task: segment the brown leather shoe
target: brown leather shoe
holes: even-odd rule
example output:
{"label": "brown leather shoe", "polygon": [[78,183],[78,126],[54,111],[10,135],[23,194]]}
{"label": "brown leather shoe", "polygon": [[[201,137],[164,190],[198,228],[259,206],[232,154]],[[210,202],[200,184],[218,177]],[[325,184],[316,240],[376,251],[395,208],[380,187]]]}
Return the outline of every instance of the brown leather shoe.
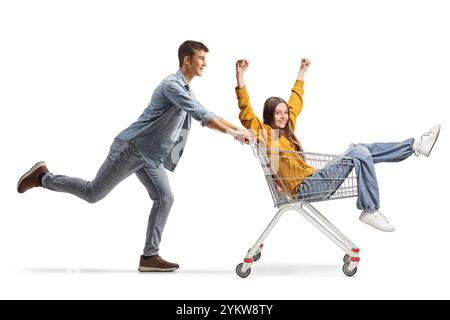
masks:
{"label": "brown leather shoe", "polygon": [[45,162],[41,161],[41,162],[36,163],[31,169],[20,178],[17,185],[17,190],[19,193],[23,193],[29,189],[35,187],[42,187],[42,185],[41,180],[44,175],[49,172],[49,171],[46,166]]}
{"label": "brown leather shoe", "polygon": [[138,271],[143,272],[164,272],[171,271],[175,270],[179,268],[179,264],[169,262],[164,260],[158,255],[151,256],[147,256],[141,255],[140,260],[140,265],[138,269]]}

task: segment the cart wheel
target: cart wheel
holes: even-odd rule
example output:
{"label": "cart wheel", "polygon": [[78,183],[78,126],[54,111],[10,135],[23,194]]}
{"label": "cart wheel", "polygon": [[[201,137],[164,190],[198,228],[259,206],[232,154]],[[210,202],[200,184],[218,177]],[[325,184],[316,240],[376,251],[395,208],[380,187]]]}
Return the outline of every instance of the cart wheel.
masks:
{"label": "cart wheel", "polygon": [[259,260],[261,256],[261,252],[257,253],[257,254],[253,256],[253,259],[255,262]]}
{"label": "cart wheel", "polygon": [[344,263],[342,270],[345,275],[350,277],[356,274],[357,270],[357,267],[356,267],[352,270],[350,271],[348,268],[350,264],[350,262],[345,262],[347,263]]}
{"label": "cart wheel", "polygon": [[[253,257],[253,261],[255,262],[259,260],[261,256],[261,251],[259,252],[255,255]],[[251,249],[249,249],[248,251],[249,253]]]}
{"label": "cart wheel", "polygon": [[246,278],[251,272],[251,268],[247,269],[247,271],[246,272],[242,272],[243,263],[241,263],[236,266],[236,272],[238,276],[242,278]]}
{"label": "cart wheel", "polygon": [[346,263],[351,261],[351,259],[350,255],[346,254],[343,259],[343,262]]}

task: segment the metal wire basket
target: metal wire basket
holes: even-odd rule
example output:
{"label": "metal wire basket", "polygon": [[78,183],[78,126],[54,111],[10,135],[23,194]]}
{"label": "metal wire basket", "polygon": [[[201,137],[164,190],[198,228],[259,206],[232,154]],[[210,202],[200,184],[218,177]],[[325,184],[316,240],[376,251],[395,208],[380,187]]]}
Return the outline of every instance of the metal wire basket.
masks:
{"label": "metal wire basket", "polygon": [[[352,158],[343,156],[319,153],[305,152],[298,152],[287,150],[283,150],[263,148],[258,143],[252,145],[255,156],[259,158],[262,167],[276,208],[281,204],[299,201],[308,202],[315,202],[343,198],[354,197],[358,195],[357,179]],[[313,175],[306,177],[295,176],[295,172],[290,172],[283,177],[273,164],[275,163],[297,159],[301,157],[307,164],[316,170]],[[294,189],[288,187],[293,183],[299,185]]]}

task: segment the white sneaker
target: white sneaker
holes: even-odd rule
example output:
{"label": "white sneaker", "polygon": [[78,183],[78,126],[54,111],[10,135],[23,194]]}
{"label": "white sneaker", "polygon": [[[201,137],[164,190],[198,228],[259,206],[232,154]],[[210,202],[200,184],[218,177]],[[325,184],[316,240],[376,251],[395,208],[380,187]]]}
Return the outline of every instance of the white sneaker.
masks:
{"label": "white sneaker", "polygon": [[417,156],[420,154],[424,155],[424,156],[428,157],[432,150],[436,142],[440,132],[440,128],[441,128],[440,124],[436,124],[435,126],[421,136],[420,139],[415,139],[413,147],[415,152]]}
{"label": "white sneaker", "polygon": [[396,229],[395,228],[394,226],[390,224],[386,217],[377,210],[363,210],[359,218],[359,220],[379,230],[386,232],[392,232]]}

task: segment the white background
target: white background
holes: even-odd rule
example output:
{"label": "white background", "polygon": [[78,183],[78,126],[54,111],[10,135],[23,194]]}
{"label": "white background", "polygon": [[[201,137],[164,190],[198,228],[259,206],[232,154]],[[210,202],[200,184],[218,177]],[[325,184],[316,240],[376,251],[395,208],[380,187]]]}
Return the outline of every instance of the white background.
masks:
{"label": "white background", "polygon": [[[0,298],[251,299],[450,298],[450,282],[448,186],[448,129],[450,50],[448,45],[449,13],[444,1],[158,1],[2,1],[0,4],[0,96],[2,152],[1,160],[0,263]],[[394,141],[418,136],[438,121],[444,126],[431,158],[412,157],[401,163],[377,165],[383,212],[397,228],[394,233],[383,233],[359,222],[354,198],[317,204],[317,208],[361,247],[361,261],[356,276],[348,279],[341,271],[343,252],[295,212],[288,213],[266,241],[261,260],[253,266],[249,279],[239,279],[233,270],[276,212],[257,160],[248,148],[225,136],[194,124],[183,158],[170,179],[175,199],[161,245],[161,256],[182,265],[177,272],[165,274],[138,274],[137,269],[152,201],[135,175],[124,181],[103,200],[93,206],[70,195],[35,189],[21,195],[16,192],[17,179],[36,162],[44,159],[52,172],[92,179],[103,160],[115,135],[141,115],[159,81],[178,68],[177,48],[187,38],[202,41],[211,49],[204,75],[191,83],[200,103],[233,123],[238,123],[234,71],[235,59],[246,58],[252,62],[245,78],[255,112],[261,115],[264,99],[275,94],[288,99],[302,56],[313,61],[306,75],[304,105],[296,133],[307,151],[342,153],[350,142]]]}

